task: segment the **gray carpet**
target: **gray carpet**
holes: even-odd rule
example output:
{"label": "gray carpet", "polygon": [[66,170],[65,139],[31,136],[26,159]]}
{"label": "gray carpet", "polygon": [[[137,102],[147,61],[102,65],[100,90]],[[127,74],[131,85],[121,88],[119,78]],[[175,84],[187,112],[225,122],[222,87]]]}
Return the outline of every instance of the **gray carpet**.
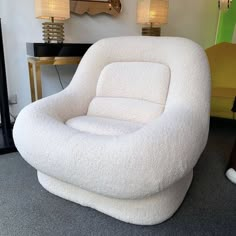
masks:
{"label": "gray carpet", "polygon": [[200,160],[194,170],[194,180],[183,204],[174,216],[169,220],[159,225],[153,226],[138,226],[124,223],[91,209],[67,201],[53,195],[44,190],[37,181],[36,175],[36,171],[27,164],[17,153],[0,156],[0,236],[40,235],[44,236],[51,235],[55,236],[66,235],[103,235],[101,236],[129,235],[222,235],[226,236],[231,235],[236,235],[236,186],[230,183],[224,176],[225,169],[233,144],[236,132],[236,125],[231,123],[215,121],[211,126],[210,137],[206,148]]}

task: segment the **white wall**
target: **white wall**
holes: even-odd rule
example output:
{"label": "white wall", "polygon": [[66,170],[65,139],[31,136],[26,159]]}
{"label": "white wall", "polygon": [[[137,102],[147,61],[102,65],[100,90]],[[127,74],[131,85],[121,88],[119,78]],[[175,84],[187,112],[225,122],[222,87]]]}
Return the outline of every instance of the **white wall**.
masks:
{"label": "white wall", "polygon": [[[21,108],[30,103],[30,92],[28,75],[26,49],[25,46],[26,42],[41,42],[41,21],[34,18],[34,0],[0,0],[0,16],[2,19],[3,26],[4,42],[7,71],[9,95],[13,94],[17,94],[18,98],[18,104],[11,108],[13,113],[17,114]],[[162,28],[162,35],[187,37],[197,42],[205,48],[208,47],[214,43],[218,15],[217,0],[170,0],[169,23]],[[79,16],[72,15],[70,20],[65,23],[66,42],[95,42],[100,39],[106,37],[126,35],[140,35],[141,27],[136,24],[136,0],[123,0],[123,10],[120,16],[114,18],[107,15],[100,15],[91,17],[87,15]],[[42,72],[43,84],[43,95],[45,96],[60,91],[60,86],[55,69],[49,66],[45,66]],[[64,85],[68,84],[76,68],[75,66],[63,66],[59,68]]]}

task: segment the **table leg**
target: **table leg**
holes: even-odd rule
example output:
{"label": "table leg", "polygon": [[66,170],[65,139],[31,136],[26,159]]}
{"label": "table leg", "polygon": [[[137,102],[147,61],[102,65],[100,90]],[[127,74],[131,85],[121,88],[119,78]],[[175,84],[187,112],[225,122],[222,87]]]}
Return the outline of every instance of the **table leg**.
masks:
{"label": "table leg", "polygon": [[37,65],[36,63],[36,74],[35,72],[36,77],[36,81],[37,87],[36,85],[37,93],[37,100],[42,98],[42,89],[41,76],[41,72],[40,65]]}
{"label": "table leg", "polygon": [[31,62],[28,62],[29,76],[30,83],[31,95],[31,99],[33,103],[36,99],[35,94],[34,78],[33,67],[33,66]]}

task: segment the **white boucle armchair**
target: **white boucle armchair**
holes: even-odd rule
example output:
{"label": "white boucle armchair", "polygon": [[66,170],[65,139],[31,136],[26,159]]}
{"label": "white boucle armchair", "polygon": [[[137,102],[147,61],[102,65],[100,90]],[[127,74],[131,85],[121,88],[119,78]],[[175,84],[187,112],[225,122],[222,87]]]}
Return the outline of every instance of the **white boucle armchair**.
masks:
{"label": "white boucle armchair", "polygon": [[33,103],[23,109],[18,116],[13,131],[15,143],[22,157],[37,170],[39,181],[43,187],[53,194],[80,204],[84,206],[88,206],[123,221],[135,224],[149,225],[163,222],[173,215],[182,202],[191,183],[193,169],[205,147],[208,138],[210,99],[210,76],[208,62],[203,49],[188,39],[169,37],[143,37],[135,36],[104,39],[94,44],[87,52],[83,58],[69,86],[61,92]]}

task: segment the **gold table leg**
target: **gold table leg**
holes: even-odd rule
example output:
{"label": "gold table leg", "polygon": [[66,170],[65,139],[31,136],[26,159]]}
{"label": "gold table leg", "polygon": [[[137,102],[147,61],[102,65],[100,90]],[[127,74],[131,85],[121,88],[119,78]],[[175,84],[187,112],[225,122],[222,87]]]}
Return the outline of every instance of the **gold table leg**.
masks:
{"label": "gold table leg", "polygon": [[41,71],[40,64],[37,64],[37,62],[33,63],[32,62],[28,62],[29,76],[30,81],[31,97],[32,102],[33,102],[42,98],[42,90],[41,75]]}
{"label": "gold table leg", "polygon": [[35,66],[36,72],[35,70],[36,82],[37,96],[37,100],[42,98],[42,89],[41,76],[41,72],[40,65],[36,64]]}
{"label": "gold table leg", "polygon": [[35,92],[34,79],[33,66],[31,62],[28,62],[29,76],[30,83],[31,95],[31,99],[33,103],[36,99]]}
{"label": "gold table leg", "polygon": [[53,57],[47,58],[41,58],[29,57],[28,60],[29,78],[30,82],[31,96],[32,102],[33,102],[42,98],[42,90],[41,71],[41,66],[44,65],[64,65],[75,64],[79,64],[79,63],[81,59],[80,57],[76,57],[62,58],[64,57],[57,58]]}

